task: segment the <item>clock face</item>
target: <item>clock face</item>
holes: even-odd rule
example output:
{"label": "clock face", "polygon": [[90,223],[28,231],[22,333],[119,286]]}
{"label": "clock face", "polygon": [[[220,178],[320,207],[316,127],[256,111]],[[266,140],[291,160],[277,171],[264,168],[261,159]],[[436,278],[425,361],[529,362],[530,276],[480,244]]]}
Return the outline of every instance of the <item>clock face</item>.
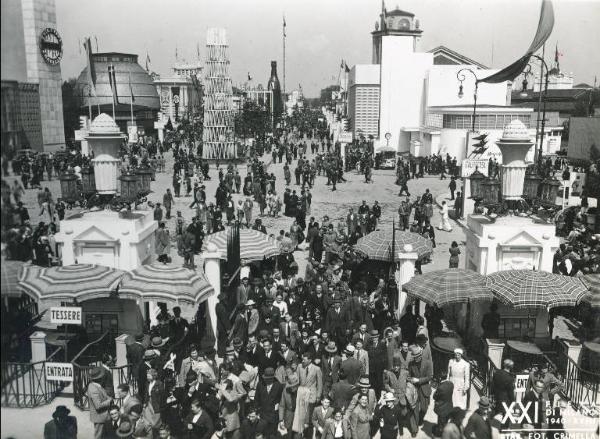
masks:
{"label": "clock face", "polygon": [[63,50],[62,47],[62,40],[58,33],[55,29],[51,28],[45,28],[40,37],[40,48],[41,54],[44,59],[48,64],[55,65],[59,63],[61,59]]}
{"label": "clock face", "polygon": [[392,136],[391,133],[390,134],[389,132],[385,134],[385,138],[386,140],[390,140]]}
{"label": "clock face", "polygon": [[173,97],[173,101],[175,104],[179,104],[180,100],[180,99],[179,95],[174,95]]}

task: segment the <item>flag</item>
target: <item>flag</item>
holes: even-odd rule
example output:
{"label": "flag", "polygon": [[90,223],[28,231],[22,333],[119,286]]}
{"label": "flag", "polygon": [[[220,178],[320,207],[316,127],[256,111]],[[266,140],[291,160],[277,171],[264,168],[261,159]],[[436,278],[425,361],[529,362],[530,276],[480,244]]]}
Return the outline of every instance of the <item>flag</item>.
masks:
{"label": "flag", "polygon": [[382,31],[386,29],[387,27],[385,19],[387,12],[385,5],[385,1],[383,0],[382,1],[382,14],[381,12],[382,17],[381,22],[382,24],[381,29]]}
{"label": "flag", "polygon": [[177,61],[178,59],[178,49],[176,45],[175,52],[175,57]]}
{"label": "flag", "polygon": [[248,76],[248,81],[251,81],[252,79],[252,78],[249,72],[248,73],[247,78]]}
{"label": "flag", "polygon": [[197,58],[200,59],[200,54],[199,43],[197,43]]}
{"label": "flag", "polygon": [[131,80],[131,74],[129,71],[128,79],[129,85],[129,89],[132,103],[135,102],[135,97],[133,91]]}
{"label": "flag", "polygon": [[146,63],[145,61],[146,67],[146,71],[149,72],[149,66],[151,62],[148,52],[147,51],[146,59]]}
{"label": "flag", "polygon": [[96,79],[96,75],[93,57],[92,52],[91,40],[88,36],[84,42],[84,47],[86,51],[87,63],[87,78],[90,89],[88,96],[97,96],[95,88]]}
{"label": "flag", "polygon": [[345,62],[342,58],[340,68],[341,69],[343,70],[345,67]]}
{"label": "flag", "polygon": [[478,79],[477,82],[494,83],[499,83],[512,80],[522,73],[534,53],[542,47],[550,35],[554,25],[554,16],[552,4],[550,0],[543,0],[536,34],[529,48],[524,55],[514,62],[500,71],[485,78]]}
{"label": "flag", "polygon": [[556,43],[555,54],[555,61],[558,65],[559,61],[559,57],[563,56],[563,54],[558,51],[558,48]]}
{"label": "flag", "polygon": [[283,17],[283,36],[286,37],[286,25],[285,14]]}
{"label": "flag", "polygon": [[116,79],[115,70],[114,65],[110,64],[108,67],[108,73],[111,90],[114,104],[115,106],[118,105],[118,97]]}
{"label": "flag", "polygon": [[345,65],[345,72],[348,73],[350,72],[350,68],[348,66],[346,62]]}

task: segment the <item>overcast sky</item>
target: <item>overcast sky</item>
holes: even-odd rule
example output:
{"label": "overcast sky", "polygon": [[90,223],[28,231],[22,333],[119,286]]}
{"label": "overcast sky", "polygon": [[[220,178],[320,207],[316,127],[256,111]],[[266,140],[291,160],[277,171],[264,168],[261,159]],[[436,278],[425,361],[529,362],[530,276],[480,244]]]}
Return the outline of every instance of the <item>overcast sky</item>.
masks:
{"label": "overcast sky", "polygon": [[[168,74],[175,59],[176,46],[181,59],[196,60],[196,47],[199,42],[201,60],[205,53],[206,31],[208,27],[225,27],[230,46],[231,74],[234,84],[245,82],[248,71],[255,81],[267,84],[271,60],[278,60],[279,79],[283,82],[282,61],[282,18],[284,14],[287,22],[286,57],[286,82],[288,91],[301,85],[306,96],[314,97],[337,76],[341,58],[349,65],[371,63],[371,33],[381,10],[381,2],[377,0],[65,0],[56,0],[58,28],[63,38],[65,54],[62,63],[63,79],[77,76],[84,67],[84,55],[78,46],[85,36],[97,36],[99,51],[136,52],[143,67],[147,51],[151,59],[151,69],[161,74]],[[491,67],[501,68],[521,56],[530,44],[537,26],[541,0],[387,0],[386,4],[388,11],[397,7],[414,13],[424,31],[418,51],[426,51],[440,44]],[[556,42],[562,55],[560,59],[561,71],[574,74],[576,83],[585,82],[593,84],[595,74],[600,78],[600,0],[554,0],[555,27],[546,45],[546,61],[553,62]]]}

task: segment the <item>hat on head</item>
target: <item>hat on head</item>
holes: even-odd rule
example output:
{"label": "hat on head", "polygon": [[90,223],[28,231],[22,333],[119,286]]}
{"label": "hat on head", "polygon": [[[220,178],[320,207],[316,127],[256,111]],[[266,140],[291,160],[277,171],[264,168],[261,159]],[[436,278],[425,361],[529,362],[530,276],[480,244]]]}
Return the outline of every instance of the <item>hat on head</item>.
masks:
{"label": "hat on head", "polygon": [[70,413],[70,411],[67,407],[63,405],[60,405],[56,407],[54,412],[52,415],[53,418],[59,417],[66,416]]}
{"label": "hat on head", "polygon": [[102,368],[98,366],[91,368],[89,376],[92,381],[100,379],[104,376],[104,372]]}
{"label": "hat on head", "polygon": [[348,344],[343,352],[348,355],[353,355],[356,350],[356,349],[352,344]]}
{"label": "hat on head", "polygon": [[131,436],[132,435],[134,431],[134,427],[133,423],[128,420],[122,420],[119,426],[116,431],[117,436],[120,437],[126,438]]}
{"label": "hat on head", "polygon": [[151,346],[154,348],[158,348],[163,346],[166,344],[166,340],[162,339],[160,336],[156,336],[151,339]]}
{"label": "hat on head", "polygon": [[142,342],[143,341],[145,337],[144,333],[139,333],[135,335],[135,341],[140,342]]}
{"label": "hat on head", "polygon": [[391,392],[386,392],[383,398],[383,401],[386,402],[391,402],[389,401],[395,402],[396,400],[393,393]]}
{"label": "hat on head", "polygon": [[365,388],[370,388],[370,382],[368,376],[364,376],[360,378],[358,382],[358,387]]}
{"label": "hat on head", "polygon": [[491,405],[489,400],[488,397],[484,396],[482,396],[479,401],[478,403],[480,408],[484,408],[486,409],[490,408],[490,404]]}
{"label": "hat on head", "polygon": [[378,338],[379,336],[379,331],[376,329],[374,329],[370,331],[369,334],[371,338]]}
{"label": "hat on head", "polygon": [[144,360],[149,360],[157,357],[158,355],[156,351],[152,349],[149,349],[145,351],[143,357]]}
{"label": "hat on head", "polygon": [[252,306],[256,305],[255,301],[251,299],[250,299],[246,302],[246,306]]}
{"label": "hat on head", "polygon": [[464,353],[463,349],[459,348],[455,348],[454,351],[455,354],[459,354],[463,355]]}
{"label": "hat on head", "polygon": [[267,367],[269,368],[266,368],[264,373],[262,377],[266,380],[274,379],[275,377],[275,370],[271,367]]}
{"label": "hat on head", "polygon": [[232,344],[234,348],[237,348],[243,346],[243,342],[239,337],[235,337],[232,341]]}
{"label": "hat on head", "polygon": [[226,354],[228,355],[232,355],[236,352],[235,351],[234,347],[230,345],[231,346],[227,346],[226,350]]}

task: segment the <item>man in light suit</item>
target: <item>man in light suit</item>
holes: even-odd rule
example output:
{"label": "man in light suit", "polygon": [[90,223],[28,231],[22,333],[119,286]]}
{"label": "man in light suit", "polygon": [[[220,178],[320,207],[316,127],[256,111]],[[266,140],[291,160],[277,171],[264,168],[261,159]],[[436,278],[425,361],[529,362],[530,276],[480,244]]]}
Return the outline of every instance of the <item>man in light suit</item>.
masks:
{"label": "man in light suit", "polygon": [[361,376],[365,375],[369,376],[369,356],[367,351],[363,347],[364,345],[361,339],[357,339],[356,343],[355,341],[356,351],[355,356],[361,367],[360,372],[361,370]]}
{"label": "man in light suit", "polygon": [[347,225],[348,236],[352,236],[355,232],[357,227],[358,227],[358,215],[354,213],[353,208],[349,208],[349,212],[347,215],[346,221]]}
{"label": "man in light suit", "polygon": [[[301,364],[298,368],[299,378],[301,387],[306,387],[309,391],[309,405],[307,414],[309,419],[312,419],[312,414],[315,406],[322,394],[323,386],[322,373],[321,369],[312,362],[312,354],[307,351],[302,354],[302,360]],[[312,437],[314,428],[310,425],[305,431],[305,437]]]}
{"label": "man in light suit", "polygon": [[90,420],[94,425],[94,439],[102,439],[104,430],[105,423],[109,418],[109,408],[113,401],[99,382],[103,380],[104,376],[104,370],[100,367],[93,367],[90,372],[90,382],[87,389],[87,395],[89,402]]}
{"label": "man in light suit", "polygon": [[251,289],[247,277],[242,278],[242,284],[238,286],[236,293],[236,304],[241,305],[239,304],[243,304],[245,305],[248,299]]}
{"label": "man in light suit", "polygon": [[334,411],[331,406],[331,402],[330,398],[325,394],[321,400],[321,406],[316,407],[313,411],[312,418],[312,423],[315,430],[315,435],[317,439],[324,437],[325,425],[327,420],[332,419]]}
{"label": "man in light suit", "polygon": [[136,396],[130,394],[130,386],[126,383],[122,383],[117,386],[116,394],[118,398],[122,399],[121,412],[122,415],[129,416],[131,408],[135,405],[142,403]]}

